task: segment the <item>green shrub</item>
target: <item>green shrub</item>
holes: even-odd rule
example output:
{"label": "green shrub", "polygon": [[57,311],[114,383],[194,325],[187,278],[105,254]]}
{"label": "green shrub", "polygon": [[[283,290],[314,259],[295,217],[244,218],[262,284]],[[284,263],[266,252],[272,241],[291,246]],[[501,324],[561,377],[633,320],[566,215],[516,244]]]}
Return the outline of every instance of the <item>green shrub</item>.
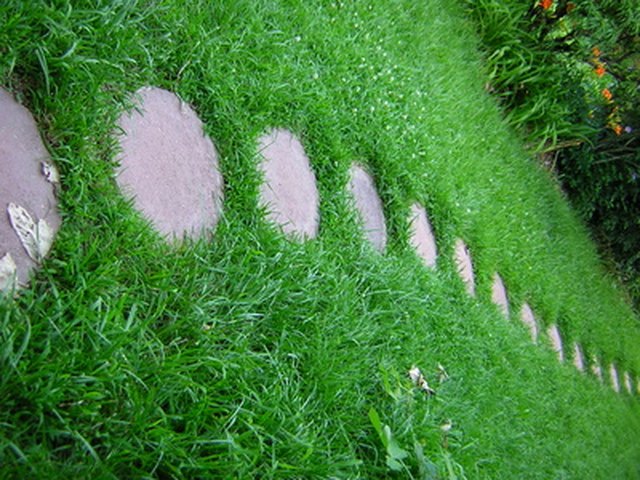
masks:
{"label": "green shrub", "polygon": [[468,11],[475,22],[483,44],[489,81],[487,89],[500,99],[510,124],[523,135],[533,153],[553,153],[559,176],[574,205],[590,225],[604,252],[613,257],[634,298],[636,307],[640,307],[640,204],[638,194],[640,187],[640,37],[640,4],[636,0],[604,1],[587,0],[578,2],[545,0],[528,3],[509,0],[467,0]]}

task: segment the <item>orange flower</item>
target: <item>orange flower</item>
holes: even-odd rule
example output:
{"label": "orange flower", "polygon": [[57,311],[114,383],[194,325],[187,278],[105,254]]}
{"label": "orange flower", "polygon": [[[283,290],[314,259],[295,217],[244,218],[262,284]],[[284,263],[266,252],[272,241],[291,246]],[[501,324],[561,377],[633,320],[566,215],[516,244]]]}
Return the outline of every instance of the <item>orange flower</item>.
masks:
{"label": "orange flower", "polygon": [[594,57],[599,57],[601,54],[601,52],[599,48],[598,47],[594,47],[592,50],[592,53]]}
{"label": "orange flower", "polygon": [[602,95],[607,101],[611,101],[611,100],[613,96],[609,89],[607,88],[606,88],[601,91]]}
{"label": "orange flower", "polygon": [[620,124],[616,124],[613,128],[613,130],[617,136],[621,135],[623,128]]}
{"label": "orange flower", "polygon": [[595,72],[598,77],[602,77],[606,72],[606,71],[605,67],[601,64],[598,64],[596,70],[595,68]]}
{"label": "orange flower", "polygon": [[547,10],[553,5],[553,0],[540,0],[539,5],[542,9]]}

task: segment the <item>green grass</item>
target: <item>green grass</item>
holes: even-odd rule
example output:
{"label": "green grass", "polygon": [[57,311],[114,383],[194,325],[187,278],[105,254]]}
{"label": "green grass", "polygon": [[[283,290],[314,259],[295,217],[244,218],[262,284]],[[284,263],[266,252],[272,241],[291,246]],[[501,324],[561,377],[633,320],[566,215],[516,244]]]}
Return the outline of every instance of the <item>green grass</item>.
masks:
{"label": "green grass", "polygon": [[[590,376],[558,363],[544,339],[535,347],[517,319],[506,322],[490,302],[490,275],[499,270],[508,288],[513,312],[527,300],[543,324],[559,323],[566,346],[577,340],[586,350],[640,378],[640,328],[619,287],[603,273],[592,242],[552,180],[528,157],[487,93],[473,29],[457,4],[443,0],[375,2],[173,1],[159,2],[58,2],[4,2],[0,9],[0,81],[34,112],[62,176],[61,207],[65,222],[45,266],[17,300],[0,302],[0,471],[3,477],[28,478],[593,478],[640,478],[640,403],[637,395],[617,394]],[[119,194],[113,180],[114,124],[132,92],[146,84],[174,90],[197,110],[219,151],[226,185],[224,215],[212,242],[188,242],[176,249],[165,245]],[[289,127],[301,137],[319,181],[322,229],[317,241],[292,243],[264,222],[257,200],[256,139],[266,128]],[[362,161],[374,172],[387,217],[391,241],[384,256],[376,253],[362,239],[344,187],[352,160]],[[408,245],[407,214],[415,200],[425,203],[437,234],[440,256],[436,272],[424,269]],[[469,244],[478,280],[478,299],[467,297],[451,259],[456,236]],[[387,452],[368,414],[373,409],[406,454],[401,472],[393,473],[386,464]],[[421,367],[439,394],[429,398],[412,388],[406,373],[414,363]],[[450,418],[454,425],[445,442],[440,426]],[[438,382],[437,364],[445,366],[450,380]]]}

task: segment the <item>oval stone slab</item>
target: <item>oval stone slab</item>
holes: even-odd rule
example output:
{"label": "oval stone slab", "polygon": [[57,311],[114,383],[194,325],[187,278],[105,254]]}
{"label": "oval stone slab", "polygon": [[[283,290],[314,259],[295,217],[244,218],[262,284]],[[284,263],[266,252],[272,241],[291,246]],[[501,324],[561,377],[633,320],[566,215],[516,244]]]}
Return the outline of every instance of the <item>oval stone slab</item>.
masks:
{"label": "oval stone slab", "polygon": [[374,181],[371,175],[360,164],[353,164],[350,170],[350,175],[349,188],[361,220],[365,236],[375,249],[381,252],[386,248],[387,238],[387,233],[383,207],[381,200],[376,190]]}
{"label": "oval stone slab", "polygon": [[592,373],[595,375],[598,380],[602,383],[603,379],[602,370],[599,360],[595,355],[593,358],[592,356],[591,369]]}
{"label": "oval stone slab", "polygon": [[223,180],[218,167],[218,155],[212,142],[204,132],[202,123],[194,111],[171,92],[156,87],[145,87],[136,92],[136,109],[122,114],[117,123],[124,133],[119,139],[122,152],[116,157],[119,164],[116,174],[117,183],[126,197],[133,197],[134,205],[153,225],[160,233],[171,241],[179,240],[186,236],[194,238],[208,234],[216,225],[221,213],[223,194]]}
{"label": "oval stone slab", "polygon": [[609,365],[609,374],[610,378],[611,386],[614,391],[618,393],[620,392],[620,384],[617,369],[613,363]]}
{"label": "oval stone slab", "polygon": [[538,324],[533,312],[528,303],[524,303],[521,309],[520,316],[522,323],[528,328],[533,343],[537,343],[538,336],[539,332]]}
{"label": "oval stone slab", "polygon": [[49,226],[53,235],[58,231],[61,221],[57,209],[54,184],[58,181],[55,168],[43,143],[32,115],[28,110],[16,102],[11,94],[0,88],[0,260],[9,254],[15,264],[17,282],[24,285],[28,282],[30,272],[38,265],[28,254],[11,225],[8,213],[9,204],[13,203],[23,208],[36,223],[42,219]]}
{"label": "oval stone slab", "polygon": [[629,374],[626,370],[623,375],[624,383],[626,389],[629,394],[633,393],[632,392],[633,387],[632,386],[632,382],[630,374]]}
{"label": "oval stone slab", "polygon": [[468,248],[462,239],[457,239],[455,243],[454,256],[455,261],[459,275],[462,280],[469,295],[475,296],[475,284],[473,268],[471,257]]}
{"label": "oval stone slab", "polygon": [[285,234],[295,238],[315,238],[318,232],[319,224],[319,196],[316,184],[316,179],[307,156],[301,143],[290,131],[281,129],[276,129],[258,139],[259,149],[262,159],[259,167],[264,180],[260,188],[260,203],[268,212],[268,220],[280,226]]}
{"label": "oval stone slab", "polygon": [[577,370],[581,372],[585,371],[584,370],[584,355],[582,349],[578,343],[574,343],[573,348],[573,363]]}
{"label": "oval stone slab", "polygon": [[425,265],[430,268],[435,268],[437,257],[437,248],[435,239],[432,228],[427,215],[425,208],[415,202],[411,207],[410,218],[410,242],[412,246]]}
{"label": "oval stone slab", "polygon": [[547,334],[551,343],[552,348],[556,353],[559,361],[562,362],[564,361],[564,356],[562,340],[560,334],[558,327],[554,323],[547,328]]}
{"label": "oval stone slab", "polygon": [[492,286],[492,294],[491,298],[493,303],[497,306],[504,316],[505,318],[509,318],[509,305],[505,286],[502,279],[498,273],[494,273],[493,277]]}

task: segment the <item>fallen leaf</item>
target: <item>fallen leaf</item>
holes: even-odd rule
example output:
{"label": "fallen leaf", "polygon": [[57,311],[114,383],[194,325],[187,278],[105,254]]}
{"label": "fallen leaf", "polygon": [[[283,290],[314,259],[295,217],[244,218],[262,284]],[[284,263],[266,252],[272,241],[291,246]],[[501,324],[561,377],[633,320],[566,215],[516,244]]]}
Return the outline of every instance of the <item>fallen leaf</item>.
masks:
{"label": "fallen leaf", "polygon": [[17,267],[10,253],[6,253],[0,260],[0,292],[5,293],[9,293],[16,290],[18,286],[17,281]]}
{"label": "fallen leaf", "polygon": [[428,384],[424,376],[418,367],[414,366],[409,370],[409,376],[415,385],[421,389],[429,395],[435,395],[436,393]]}
{"label": "fallen leaf", "polygon": [[54,235],[53,231],[46,221],[41,219],[36,223],[33,218],[26,209],[19,205],[10,202],[8,209],[11,224],[27,254],[36,262],[41,262],[52,246]]}
{"label": "fallen leaf", "polygon": [[44,161],[41,163],[42,167],[42,172],[49,183],[56,185],[60,184],[60,177],[57,168],[52,164]]}
{"label": "fallen leaf", "polygon": [[449,376],[444,367],[440,364],[438,364],[438,375],[440,383],[441,383],[449,379]]}
{"label": "fallen leaf", "polygon": [[39,219],[37,225],[37,240],[38,252],[41,259],[47,255],[53,244],[54,236],[54,231],[44,219]]}

